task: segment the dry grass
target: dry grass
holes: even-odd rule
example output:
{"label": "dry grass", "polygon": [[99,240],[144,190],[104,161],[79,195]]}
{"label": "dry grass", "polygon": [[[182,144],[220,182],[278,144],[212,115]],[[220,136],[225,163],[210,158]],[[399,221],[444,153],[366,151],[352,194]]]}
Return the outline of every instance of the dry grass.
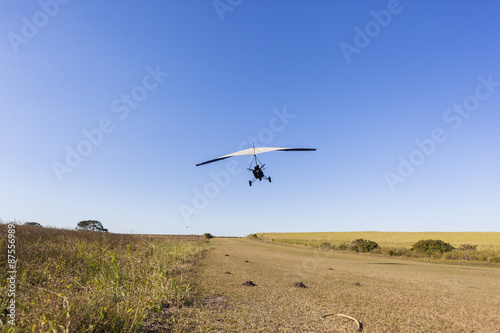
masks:
{"label": "dry grass", "polygon": [[[321,319],[324,314],[341,313],[359,320],[363,325],[366,332],[497,332],[500,325],[500,270],[496,268],[434,264],[373,256],[341,253],[286,246],[247,239],[216,239],[211,241],[215,246],[197,268],[199,283],[206,297],[194,307],[181,309],[182,314],[173,331],[225,332],[354,332],[357,326],[352,320],[334,316]],[[241,286],[247,280],[254,281],[256,287]],[[308,288],[295,288],[294,283],[302,281]]]}
{"label": "dry grass", "polygon": [[256,234],[261,238],[269,240],[273,239],[277,242],[294,242],[308,244],[319,244],[323,242],[328,242],[338,245],[355,240],[360,238],[367,239],[377,242],[382,247],[401,247],[410,248],[415,243],[420,240],[429,239],[437,239],[442,240],[458,248],[462,244],[474,244],[478,245],[478,250],[492,250],[500,252],[500,232],[312,232],[310,233],[262,233]]}
{"label": "dry grass", "polygon": [[[175,237],[128,235],[23,226],[17,225],[16,230],[17,283],[16,288],[16,327],[6,323],[7,281],[7,259],[6,236],[0,239],[1,309],[0,332],[128,332],[139,331],[150,316],[167,308],[181,307],[194,299],[192,286],[183,275],[196,256],[202,251],[204,242],[193,238],[180,240]],[[7,225],[0,223],[0,235],[7,235]]]}
{"label": "dry grass", "polygon": [[[374,252],[379,254],[421,258],[427,260],[438,260],[442,262],[469,263],[496,265],[500,265],[500,232],[315,232],[313,233],[261,233],[257,235],[262,240],[284,244],[313,247],[327,249],[348,249],[351,242],[357,239],[367,239],[375,242],[381,247]],[[412,246],[418,241],[428,239],[441,240],[457,248],[451,252],[443,254],[438,252],[429,258],[424,254],[409,251]],[[465,244],[478,246],[476,250],[463,250],[459,249]]]}
{"label": "dry grass", "polygon": [[[212,239],[213,249],[200,261],[193,261],[204,250],[204,241],[181,237],[124,235],[30,227],[17,227],[16,235],[18,264],[17,269],[17,327],[4,325],[0,330],[4,332],[284,332],[354,332],[358,324],[345,317],[323,315],[340,313],[360,321],[367,332],[497,332],[500,325],[500,269],[493,267],[477,267],[435,264],[375,256],[343,253],[288,246],[247,239]],[[0,256],[2,322],[5,323],[6,255]],[[6,254],[6,241],[1,238],[0,250]],[[243,286],[244,281],[252,281],[256,286]],[[4,236],[6,227],[0,223],[0,232]],[[296,288],[297,282],[301,282],[308,288]]]}

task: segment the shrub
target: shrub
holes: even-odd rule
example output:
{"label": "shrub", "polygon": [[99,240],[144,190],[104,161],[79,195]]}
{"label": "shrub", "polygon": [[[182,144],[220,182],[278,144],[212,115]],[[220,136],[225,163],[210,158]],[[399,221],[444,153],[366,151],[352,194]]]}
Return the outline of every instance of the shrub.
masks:
{"label": "shrub", "polygon": [[328,242],[324,242],[318,245],[318,247],[319,249],[328,250],[336,248],[330,243]]}
{"label": "shrub", "polygon": [[251,239],[259,239],[258,235],[254,233],[255,234],[249,234],[247,237]]}
{"label": "shrub", "polygon": [[206,239],[210,239],[215,237],[209,233],[205,233],[204,235],[203,233],[203,238]]}
{"label": "shrub", "polygon": [[351,243],[351,250],[357,252],[370,252],[375,249],[379,247],[377,243],[373,241],[361,239],[357,239]]}
{"label": "shrub", "polygon": [[478,245],[466,244],[461,244],[460,249],[465,251],[468,250],[476,250],[477,246]]}
{"label": "shrub", "polygon": [[453,251],[454,247],[450,245],[450,244],[440,240],[421,240],[419,241],[413,245],[412,250],[426,254],[427,256],[431,256],[436,254],[438,253],[442,254],[445,252]]}
{"label": "shrub", "polygon": [[348,246],[346,243],[343,243],[339,245],[339,250],[343,250],[343,251],[347,250]]}

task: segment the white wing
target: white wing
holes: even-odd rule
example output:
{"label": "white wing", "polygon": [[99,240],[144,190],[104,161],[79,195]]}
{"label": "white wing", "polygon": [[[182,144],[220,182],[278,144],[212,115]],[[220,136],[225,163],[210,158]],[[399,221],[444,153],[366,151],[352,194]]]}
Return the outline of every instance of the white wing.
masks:
{"label": "white wing", "polygon": [[231,157],[235,156],[246,155],[251,155],[275,151],[315,151],[315,148],[293,148],[273,147],[258,147],[254,148],[251,148],[243,150],[226,155],[216,158],[197,164],[195,165],[198,166],[218,161]]}

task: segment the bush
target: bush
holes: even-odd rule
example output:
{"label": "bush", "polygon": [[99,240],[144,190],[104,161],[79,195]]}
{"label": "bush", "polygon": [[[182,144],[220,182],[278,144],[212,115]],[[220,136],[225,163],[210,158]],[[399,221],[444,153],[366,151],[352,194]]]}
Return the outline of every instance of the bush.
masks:
{"label": "bush", "polygon": [[438,253],[443,254],[444,252],[448,252],[454,250],[454,247],[450,245],[450,244],[440,240],[421,240],[416,243],[412,246],[412,251],[420,252],[430,256],[434,255]]}
{"label": "bush", "polygon": [[327,242],[324,242],[318,245],[319,250],[320,249],[327,250],[335,249],[335,248],[331,243]]}
{"label": "bush", "polygon": [[339,245],[339,250],[343,250],[343,251],[347,250],[348,247],[347,244],[343,243]]}
{"label": "bush", "polygon": [[357,239],[351,243],[351,250],[357,252],[370,252],[375,249],[379,247],[377,243],[373,241],[361,239]]}
{"label": "bush", "polygon": [[249,234],[247,237],[251,239],[259,239],[258,235],[254,233],[255,234]]}
{"label": "bush", "polygon": [[203,238],[206,239],[210,239],[215,237],[209,233],[205,233],[204,235],[203,233]]}
{"label": "bush", "polygon": [[465,251],[468,250],[476,250],[477,246],[478,245],[465,244],[461,244],[460,249]]}

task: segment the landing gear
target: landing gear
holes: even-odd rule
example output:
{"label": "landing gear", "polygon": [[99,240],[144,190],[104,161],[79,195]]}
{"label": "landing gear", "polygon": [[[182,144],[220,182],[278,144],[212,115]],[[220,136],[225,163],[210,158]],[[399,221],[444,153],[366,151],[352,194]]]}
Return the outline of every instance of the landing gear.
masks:
{"label": "landing gear", "polygon": [[252,186],[252,182],[253,181],[249,180],[249,186]]}
{"label": "landing gear", "polygon": [[269,182],[271,183],[271,177],[268,177]]}

